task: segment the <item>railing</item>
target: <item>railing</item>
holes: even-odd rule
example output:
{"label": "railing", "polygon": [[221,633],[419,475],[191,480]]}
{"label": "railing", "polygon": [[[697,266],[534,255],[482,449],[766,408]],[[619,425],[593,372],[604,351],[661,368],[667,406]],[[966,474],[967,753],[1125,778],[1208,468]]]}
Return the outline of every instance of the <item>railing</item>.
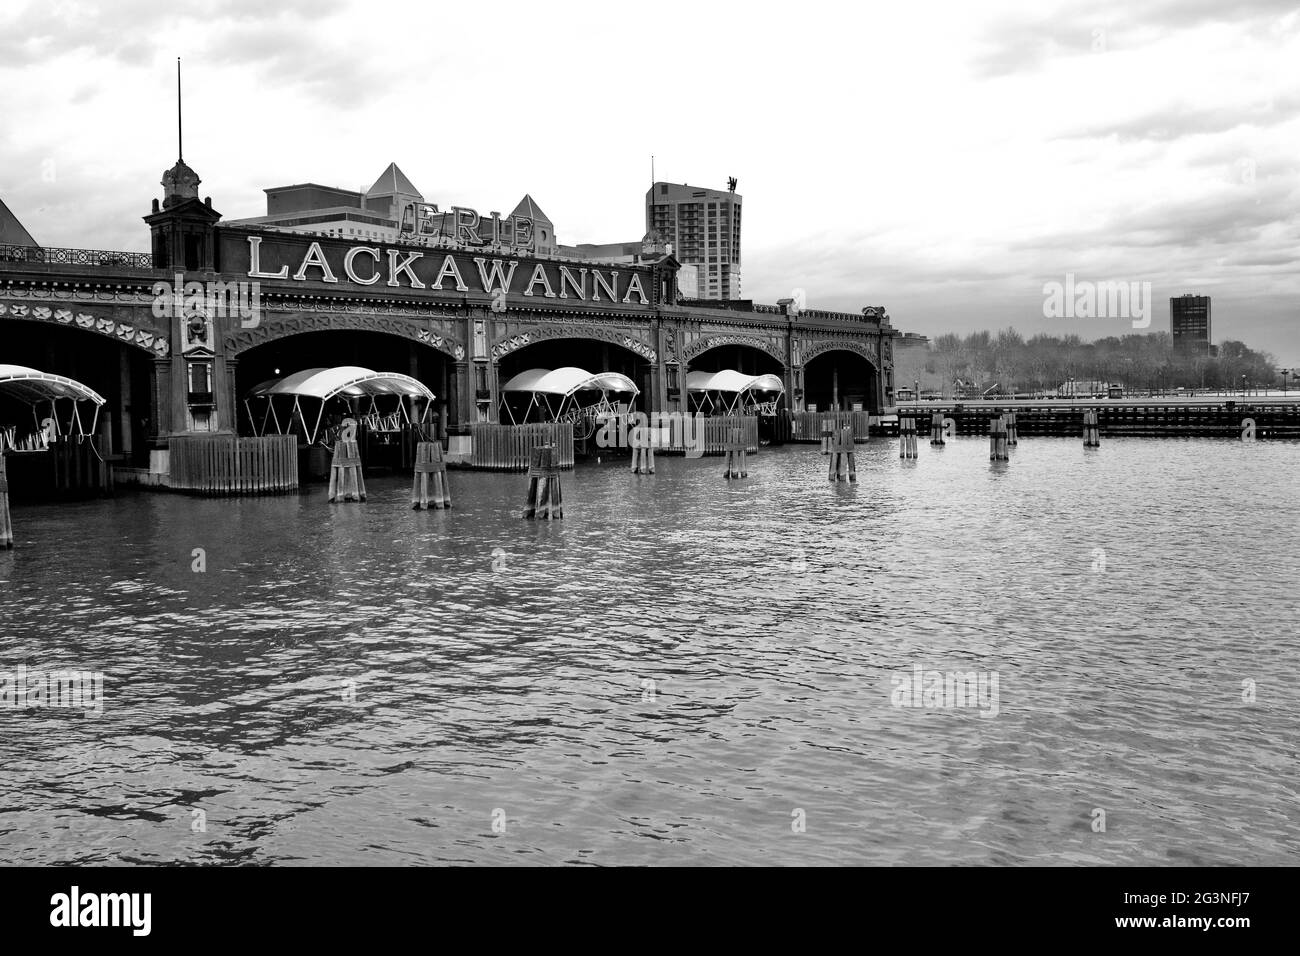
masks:
{"label": "railing", "polygon": [[[862,322],[878,324],[888,315],[882,307],[868,307],[860,313],[854,313],[813,309],[801,309],[796,312],[795,318],[805,318],[819,320]],[[754,303],[752,309],[753,313],[785,316],[787,313],[784,306]]]}
{"label": "railing", "polygon": [[216,495],[263,494],[297,489],[299,485],[298,464],[298,438],[293,435],[255,437],[215,436],[177,436],[170,440],[170,485],[171,489]]}
{"label": "railing", "polygon": [[476,423],[470,425],[472,445],[471,466],[481,470],[522,471],[528,469],[532,448],[543,445],[555,445],[558,467],[571,469],[574,464],[574,428],[571,422],[507,425],[491,423]]}
{"label": "railing", "polygon": [[0,263],[29,263],[71,265],[98,267],[122,267],[151,270],[155,268],[153,254],[147,253],[25,246],[3,244],[0,248]]}

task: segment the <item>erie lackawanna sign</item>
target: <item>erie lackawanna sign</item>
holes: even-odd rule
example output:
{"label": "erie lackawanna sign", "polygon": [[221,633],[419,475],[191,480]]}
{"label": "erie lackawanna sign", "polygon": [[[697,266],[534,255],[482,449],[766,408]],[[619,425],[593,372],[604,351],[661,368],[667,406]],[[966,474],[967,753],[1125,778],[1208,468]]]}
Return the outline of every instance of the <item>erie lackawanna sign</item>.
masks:
{"label": "erie lackawanna sign", "polygon": [[258,282],[325,283],[349,286],[484,295],[531,300],[543,299],[649,309],[655,278],[652,269],[634,266],[588,265],[507,255],[476,254],[478,250],[421,249],[378,243],[360,244],[288,233],[256,233],[219,229],[218,266],[223,273],[238,273]]}

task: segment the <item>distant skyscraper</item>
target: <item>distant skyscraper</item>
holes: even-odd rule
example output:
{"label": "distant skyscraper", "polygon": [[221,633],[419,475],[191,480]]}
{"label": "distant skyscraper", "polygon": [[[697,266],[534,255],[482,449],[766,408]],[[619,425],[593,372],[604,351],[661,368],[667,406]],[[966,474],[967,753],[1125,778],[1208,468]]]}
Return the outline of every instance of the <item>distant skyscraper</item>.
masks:
{"label": "distant skyscraper", "polygon": [[1174,346],[1179,349],[1209,351],[1211,344],[1211,297],[1185,294],[1170,299],[1170,312],[1171,334]]}
{"label": "distant skyscraper", "polygon": [[698,274],[698,297],[704,299],[737,299],[741,297],[741,196],[733,192],[656,181],[646,196],[647,235],[657,234],[664,241],[672,244],[674,256],[681,264],[697,266]]}

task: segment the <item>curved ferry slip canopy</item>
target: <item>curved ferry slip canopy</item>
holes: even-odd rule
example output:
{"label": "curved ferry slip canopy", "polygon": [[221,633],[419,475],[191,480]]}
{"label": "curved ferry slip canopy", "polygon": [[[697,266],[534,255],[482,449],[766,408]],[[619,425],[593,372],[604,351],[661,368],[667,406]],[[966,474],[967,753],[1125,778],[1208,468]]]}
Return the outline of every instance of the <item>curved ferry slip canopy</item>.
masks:
{"label": "curved ferry slip canopy", "polygon": [[607,372],[594,374],[576,367],[564,367],[553,370],[532,369],[519,373],[502,386],[503,391],[528,392],[570,397],[577,391],[591,389],[639,394],[639,389],[628,377],[619,373]]}
{"label": "curved ferry slip canopy", "polygon": [[[254,387],[245,398],[245,407],[255,432],[260,435],[266,434],[268,421],[274,421],[278,434],[288,433],[281,424],[274,400],[278,397],[293,398],[287,426],[291,430],[295,417],[301,422],[307,443],[316,444],[327,401],[340,396],[349,399],[370,397],[369,418],[378,426],[379,417],[375,402],[380,397],[396,397],[400,416],[409,424],[410,418],[406,410],[405,398],[426,400],[424,415],[428,417],[435,396],[425,385],[413,377],[399,373],[383,373],[356,366],[341,367],[308,369],[277,379],[268,380]],[[317,400],[319,404],[314,424],[308,422],[300,403],[302,399]],[[250,404],[252,398],[266,399],[266,408],[259,426]]]}
{"label": "curved ferry slip canopy", "polygon": [[[73,379],[18,365],[0,364],[0,395],[11,397],[30,406],[36,431],[19,440],[16,426],[0,427],[0,454],[6,447],[15,452],[42,452],[48,450],[50,442],[59,440],[63,435],[75,436],[79,442],[97,432],[100,409],[107,402],[98,393]],[[81,403],[91,401],[94,411],[88,427],[81,417]],[[62,398],[71,401],[65,422],[60,420],[57,403]],[[36,408],[48,402],[48,416],[43,422]]]}
{"label": "curved ferry slip canopy", "polygon": [[[547,421],[556,422],[561,420],[567,410],[587,416],[611,414],[616,411],[608,397],[609,392],[629,393],[633,400],[641,393],[632,380],[623,374],[613,372],[591,373],[578,367],[564,367],[553,370],[538,368],[519,373],[502,386],[501,406],[513,424],[518,424],[513,410],[504,397],[505,392],[524,392],[531,396],[523,415],[525,422],[535,409],[544,414]],[[582,391],[598,391],[600,395],[596,403],[582,407],[575,396]],[[552,408],[551,396],[559,396],[558,408]]]}
{"label": "curved ferry slip canopy", "polygon": [[424,384],[409,376],[398,373],[382,373],[356,366],[307,369],[281,378],[263,382],[250,391],[249,397],[287,395],[318,399],[324,401],[341,394],[350,397],[397,395],[432,401],[435,396]]}
{"label": "curved ferry slip canopy", "polygon": [[72,379],[21,366],[0,364],[0,392],[13,396],[28,404],[66,398],[77,401],[88,400],[99,406],[105,405],[105,399],[88,387]]}
{"label": "curved ferry slip canopy", "polygon": [[755,376],[746,374],[733,370],[725,370],[713,373],[696,371],[688,373],[686,381],[687,390],[700,392],[713,391],[739,393],[752,390],[784,392],[784,384],[778,376],[771,374]]}

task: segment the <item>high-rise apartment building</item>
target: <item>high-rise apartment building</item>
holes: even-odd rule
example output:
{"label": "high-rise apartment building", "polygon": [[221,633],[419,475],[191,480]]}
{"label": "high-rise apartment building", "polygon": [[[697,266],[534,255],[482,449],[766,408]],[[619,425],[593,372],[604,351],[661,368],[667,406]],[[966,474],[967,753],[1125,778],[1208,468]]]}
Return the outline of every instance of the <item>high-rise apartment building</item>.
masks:
{"label": "high-rise apartment building", "polygon": [[1174,347],[1180,349],[1210,351],[1211,345],[1211,297],[1185,294],[1170,299],[1170,329]]}
{"label": "high-rise apartment building", "polygon": [[698,297],[702,299],[739,299],[741,295],[741,196],[732,191],[717,190],[656,181],[646,195],[646,233],[671,244],[675,258],[684,265],[695,265],[698,275]]}

